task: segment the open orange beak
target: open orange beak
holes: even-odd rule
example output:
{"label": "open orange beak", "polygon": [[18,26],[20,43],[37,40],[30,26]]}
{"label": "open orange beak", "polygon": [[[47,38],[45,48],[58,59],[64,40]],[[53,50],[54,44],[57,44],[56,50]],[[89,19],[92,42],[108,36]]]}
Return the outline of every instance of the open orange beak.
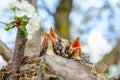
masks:
{"label": "open orange beak", "polygon": [[42,47],[44,47],[47,43],[48,37],[49,39],[49,34],[45,32],[44,34],[44,38],[42,42]]}
{"label": "open orange beak", "polygon": [[80,41],[79,37],[77,37],[72,43],[71,42],[70,49],[75,50],[77,50],[81,48]]}
{"label": "open orange beak", "polygon": [[52,28],[51,26],[50,30],[50,34],[49,32],[50,38],[53,42],[57,42],[57,36]]}

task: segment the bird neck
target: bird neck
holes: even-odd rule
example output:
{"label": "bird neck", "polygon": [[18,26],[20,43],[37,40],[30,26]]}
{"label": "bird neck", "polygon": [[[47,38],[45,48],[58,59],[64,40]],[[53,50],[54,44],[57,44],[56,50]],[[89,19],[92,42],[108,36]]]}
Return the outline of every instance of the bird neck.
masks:
{"label": "bird neck", "polygon": [[79,59],[80,59],[80,50],[78,50],[80,49],[76,50],[72,53],[72,55],[73,53],[72,58]]}
{"label": "bird neck", "polygon": [[48,44],[46,54],[49,55],[54,55],[55,53],[53,49],[53,44],[51,40],[48,40]]}

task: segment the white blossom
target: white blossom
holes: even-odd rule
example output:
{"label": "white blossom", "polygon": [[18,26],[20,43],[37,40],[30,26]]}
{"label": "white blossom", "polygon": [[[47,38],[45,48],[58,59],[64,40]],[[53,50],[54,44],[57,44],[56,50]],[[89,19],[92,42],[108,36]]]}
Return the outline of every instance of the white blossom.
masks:
{"label": "white blossom", "polygon": [[35,8],[30,4],[26,1],[21,1],[23,2],[16,1],[15,4],[11,5],[11,6],[16,8],[16,9],[15,13],[17,17],[21,17],[25,15],[30,18],[31,16],[32,18],[32,14],[35,13]]}
{"label": "white blossom", "polygon": [[39,26],[41,19],[37,14],[38,13],[34,13],[30,19],[28,24],[26,26],[27,31],[29,35],[29,36],[33,34],[35,31],[39,30],[40,24]]}
{"label": "white blossom", "polygon": [[16,1],[15,4],[14,4],[10,7],[14,8],[15,6],[15,16],[20,17],[27,16],[29,18],[29,22],[26,26],[26,31],[27,29],[28,35],[27,36],[29,40],[32,39],[32,35],[35,31],[39,30],[39,28],[40,24],[39,26],[41,19],[37,14],[37,12],[36,12],[34,7],[26,1],[21,1],[23,2]]}

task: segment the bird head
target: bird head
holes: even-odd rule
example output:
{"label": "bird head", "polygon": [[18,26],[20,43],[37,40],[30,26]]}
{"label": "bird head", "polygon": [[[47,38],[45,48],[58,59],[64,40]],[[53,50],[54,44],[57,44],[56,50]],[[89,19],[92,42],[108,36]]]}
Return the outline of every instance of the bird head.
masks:
{"label": "bird head", "polygon": [[58,39],[56,34],[52,28],[52,26],[50,29],[49,36],[52,42],[54,43],[58,42]]}
{"label": "bird head", "polygon": [[44,35],[44,37],[42,43],[42,48],[45,48],[47,45],[49,37],[49,34],[45,32]]}
{"label": "bird head", "polygon": [[71,41],[68,41],[65,49],[65,54],[66,52],[65,57],[76,59],[79,59],[80,58],[81,50],[80,40],[78,36],[74,41],[70,42]]}
{"label": "bird head", "polygon": [[44,37],[42,41],[40,52],[39,56],[41,57],[42,56],[46,53],[48,46],[49,34],[45,32],[44,35]]}
{"label": "bird head", "polygon": [[52,28],[51,26],[49,34],[50,36],[50,38],[53,44],[53,48],[54,52],[58,55],[62,55],[62,47],[61,38],[56,34]]}
{"label": "bird head", "polygon": [[[50,53],[50,56],[51,54],[53,55],[52,53],[55,53],[55,54],[61,53],[61,50],[62,48],[61,47],[60,39],[58,38],[57,34],[54,31],[51,27],[50,30],[49,34],[47,33],[44,34],[44,38],[42,42],[42,49],[40,53],[42,57],[42,54],[44,55],[43,53],[46,53],[49,54]],[[48,52],[50,52],[48,53]]]}
{"label": "bird head", "polygon": [[78,36],[72,43],[71,42],[70,49],[71,49],[75,51],[76,50],[80,50],[81,46],[80,45],[80,40]]}

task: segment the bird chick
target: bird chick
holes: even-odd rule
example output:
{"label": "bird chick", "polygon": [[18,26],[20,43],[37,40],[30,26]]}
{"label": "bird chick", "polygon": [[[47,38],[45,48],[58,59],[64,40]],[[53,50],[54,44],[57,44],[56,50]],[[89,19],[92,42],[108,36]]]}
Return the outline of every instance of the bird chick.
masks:
{"label": "bird chick", "polygon": [[45,32],[44,34],[44,38],[42,42],[40,53],[39,57],[40,56],[42,56],[46,54],[50,55],[54,54],[53,49],[52,40],[51,42],[50,35],[49,34]]}
{"label": "bird chick", "polygon": [[43,39],[40,53],[40,56],[43,56],[45,54],[50,55],[59,54],[59,56],[62,52],[62,49],[61,40],[56,34],[51,27],[50,30],[49,34],[47,33],[44,34],[44,39]]}
{"label": "bird chick", "polygon": [[50,33],[49,33],[51,38],[53,42],[53,49],[56,54],[61,56],[62,54],[62,47],[63,49],[61,42],[61,38],[56,34],[52,28],[50,28]]}
{"label": "bird chick", "polygon": [[66,43],[66,46],[64,52],[65,53],[64,57],[71,59],[78,60],[83,63],[88,64],[93,64],[90,60],[89,55],[85,53],[82,53],[81,50],[81,46],[79,37],[78,37],[73,41],[69,41],[69,39]]}
{"label": "bird chick", "polygon": [[65,49],[64,53],[65,51],[65,57],[69,58],[69,59],[73,58],[71,59],[79,60],[80,58],[81,53],[81,49],[80,40],[78,36],[74,41],[70,42],[72,41],[68,41],[66,45]]}

